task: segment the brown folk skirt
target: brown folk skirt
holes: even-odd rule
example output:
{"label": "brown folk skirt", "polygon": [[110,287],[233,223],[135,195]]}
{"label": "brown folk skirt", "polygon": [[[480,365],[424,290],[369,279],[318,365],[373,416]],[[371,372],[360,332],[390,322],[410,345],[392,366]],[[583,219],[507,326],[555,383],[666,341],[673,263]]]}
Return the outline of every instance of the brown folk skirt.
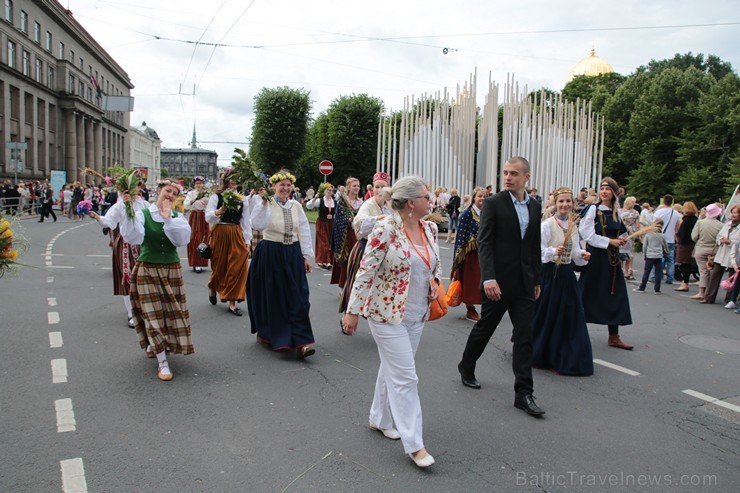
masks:
{"label": "brown folk skirt", "polygon": [[140,245],[131,245],[125,242],[117,227],[116,229],[111,232],[113,252],[112,255],[112,266],[114,295],[129,295],[130,291],[131,275],[140,251]]}
{"label": "brown folk skirt", "polygon": [[191,237],[187,249],[188,263],[190,267],[208,267],[208,259],[204,259],[197,253],[197,246],[204,242],[208,243],[209,226],[205,219],[205,215],[204,211],[194,211],[190,211],[188,221],[191,228]]}
{"label": "brown folk skirt", "polygon": [[474,305],[482,303],[481,285],[481,278],[478,251],[474,250],[467,254],[462,264],[458,270],[458,274],[462,287],[462,302],[466,305]]}
{"label": "brown folk skirt", "polygon": [[150,344],[156,354],[168,350],[173,353],[190,354],[194,352],[193,344],[190,333],[190,323],[180,263],[162,264],[138,262],[132,271],[131,298],[135,327],[141,349],[145,349]]}
{"label": "brown folk skirt", "polygon": [[330,248],[330,241],[333,221],[317,219],[316,224],[316,252],[315,259],[317,264],[333,264],[333,259]]}
{"label": "brown folk skirt", "polygon": [[248,272],[248,250],[239,224],[216,224],[213,229],[210,239],[211,255],[211,267],[212,271],[208,285],[209,290],[216,290],[222,302],[234,301],[241,302],[246,299],[246,284]]}

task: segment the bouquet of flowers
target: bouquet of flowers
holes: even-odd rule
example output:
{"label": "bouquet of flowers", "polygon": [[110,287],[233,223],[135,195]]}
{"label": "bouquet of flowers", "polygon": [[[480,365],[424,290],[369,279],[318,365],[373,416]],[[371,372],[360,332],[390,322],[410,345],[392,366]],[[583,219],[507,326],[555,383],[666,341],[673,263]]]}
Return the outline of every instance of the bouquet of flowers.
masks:
{"label": "bouquet of flowers", "polygon": [[[122,193],[128,192],[132,200],[134,200],[139,196],[140,192],[138,186],[141,179],[138,170],[127,170],[121,167],[111,167],[109,171],[115,178],[115,185],[118,191]],[[126,215],[131,221],[136,216],[132,205],[130,202],[125,204],[125,209]]]}
{"label": "bouquet of flowers", "polygon": [[222,193],[223,207],[228,211],[235,211],[239,208],[242,203],[244,196],[236,192],[229,190],[227,190]]}
{"label": "bouquet of flowers", "polygon": [[269,176],[259,169],[255,162],[250,159],[242,149],[235,148],[232,158],[232,168],[233,172],[231,178],[240,184],[244,185],[246,190],[253,189],[257,191],[264,186],[266,193],[263,197],[264,200],[269,200],[274,194],[274,190],[270,187]]}
{"label": "bouquet of flowers", "polygon": [[13,272],[18,264],[16,262],[19,255],[23,253],[27,247],[27,242],[21,238],[15,237],[11,228],[11,223],[5,219],[1,214],[0,217],[0,279],[7,273]]}
{"label": "bouquet of flowers", "polygon": [[92,209],[93,208],[93,204],[91,201],[87,200],[82,200],[84,201],[79,202],[76,209],[76,213],[79,215],[88,215]]}

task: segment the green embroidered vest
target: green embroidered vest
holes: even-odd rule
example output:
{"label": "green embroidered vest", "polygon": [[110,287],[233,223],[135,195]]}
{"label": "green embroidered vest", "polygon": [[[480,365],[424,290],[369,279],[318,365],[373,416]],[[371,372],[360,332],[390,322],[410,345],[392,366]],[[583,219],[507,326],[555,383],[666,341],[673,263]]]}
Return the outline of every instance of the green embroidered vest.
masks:
{"label": "green embroidered vest", "polygon": [[[169,239],[164,232],[164,224],[154,221],[148,208],[144,208],[142,211],[144,218],[145,237],[141,247],[141,252],[137,260],[139,262],[158,263],[162,264],[179,263],[180,259],[176,248]],[[177,213],[172,210],[172,217],[177,217]]]}

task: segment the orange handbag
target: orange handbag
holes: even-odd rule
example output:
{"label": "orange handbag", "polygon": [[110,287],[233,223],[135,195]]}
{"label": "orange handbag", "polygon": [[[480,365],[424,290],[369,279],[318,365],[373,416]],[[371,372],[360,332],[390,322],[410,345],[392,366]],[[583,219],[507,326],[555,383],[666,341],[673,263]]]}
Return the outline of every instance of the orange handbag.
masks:
{"label": "orange handbag", "polygon": [[446,299],[447,297],[444,285],[441,280],[437,281],[438,285],[438,294],[437,298],[430,303],[430,310],[429,321],[436,320],[442,317],[448,313],[448,308]]}
{"label": "orange handbag", "polygon": [[459,306],[462,302],[462,285],[459,280],[455,280],[451,282],[447,291],[446,301],[447,305],[451,307],[455,307]]}

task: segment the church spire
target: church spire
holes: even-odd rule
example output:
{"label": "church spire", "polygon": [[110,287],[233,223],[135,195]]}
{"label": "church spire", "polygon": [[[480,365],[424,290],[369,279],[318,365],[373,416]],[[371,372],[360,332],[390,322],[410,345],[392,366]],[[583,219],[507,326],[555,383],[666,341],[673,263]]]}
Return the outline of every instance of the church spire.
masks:
{"label": "church spire", "polygon": [[196,150],[197,146],[196,132],[195,123],[194,125],[193,130],[193,135],[192,137],[191,148]]}

